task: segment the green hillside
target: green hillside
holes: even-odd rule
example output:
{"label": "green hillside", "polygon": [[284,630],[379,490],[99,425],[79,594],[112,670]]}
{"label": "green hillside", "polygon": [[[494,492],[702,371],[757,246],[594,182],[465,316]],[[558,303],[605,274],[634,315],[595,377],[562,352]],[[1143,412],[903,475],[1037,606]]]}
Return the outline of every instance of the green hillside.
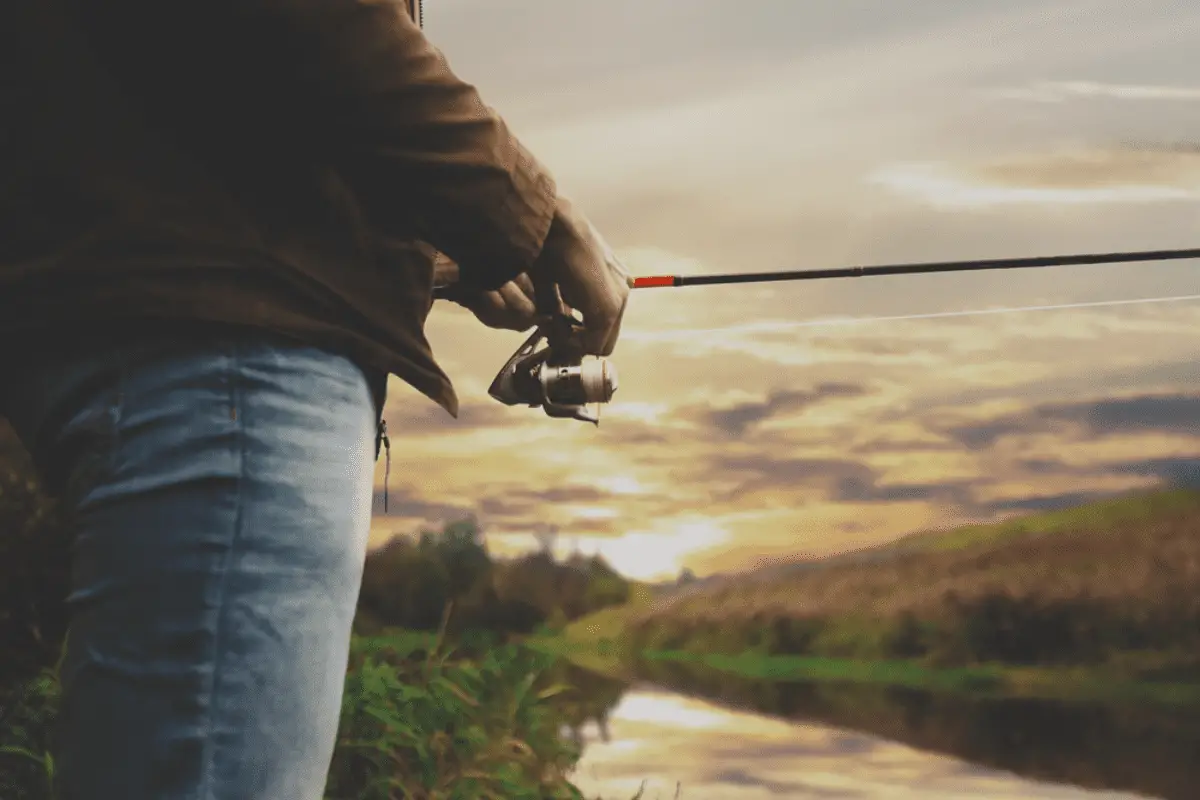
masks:
{"label": "green hillside", "polygon": [[956,550],[988,543],[994,544],[1019,538],[1075,532],[1102,533],[1152,521],[1156,518],[1181,512],[1200,512],[1200,491],[1179,489],[1145,493],[1138,492],[1072,508],[1018,517],[998,523],[966,526],[947,531],[922,532],[904,537],[886,548],[926,550]]}
{"label": "green hillside", "polygon": [[746,674],[789,668],[821,677],[856,674],[873,681],[891,675],[906,683],[934,681],[931,669],[966,680],[971,675],[1038,683],[1052,670],[1080,684],[1131,680],[1200,683],[1200,491],[1173,490],[1133,494],[1068,510],[1037,514],[996,524],[917,534],[886,546],[820,562],[779,566],[656,600],[647,598],[577,620],[564,631],[563,646],[594,650],[598,644],[629,659],[639,653],[668,651]]}

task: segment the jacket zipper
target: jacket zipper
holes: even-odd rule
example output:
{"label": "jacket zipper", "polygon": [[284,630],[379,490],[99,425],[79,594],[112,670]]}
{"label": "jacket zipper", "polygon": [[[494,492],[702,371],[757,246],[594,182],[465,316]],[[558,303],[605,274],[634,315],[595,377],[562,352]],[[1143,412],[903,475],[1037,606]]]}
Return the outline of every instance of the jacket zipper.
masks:
{"label": "jacket zipper", "polygon": [[388,512],[390,471],[390,441],[387,431],[387,422],[381,417],[378,422],[376,440],[376,455],[377,459],[381,446],[382,446],[385,456],[385,477],[383,501],[384,513]]}

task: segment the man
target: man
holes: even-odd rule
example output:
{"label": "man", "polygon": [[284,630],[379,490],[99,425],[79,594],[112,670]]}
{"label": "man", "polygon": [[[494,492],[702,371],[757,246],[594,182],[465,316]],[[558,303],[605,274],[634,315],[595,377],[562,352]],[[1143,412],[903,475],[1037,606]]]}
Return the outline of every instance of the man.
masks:
{"label": "man", "polygon": [[533,324],[533,287],[558,284],[564,302],[585,318],[587,352],[606,356],[614,348],[628,291],[627,276],[588,221],[559,195],[549,174],[447,64],[398,0],[7,0],[0,11],[0,343],[0,405],[76,524],[58,767],[63,800],[314,800],[321,797],[335,738],[349,639],[368,535],[377,426],[388,374],[396,375],[455,415],[458,401],[423,335],[438,251],[459,267],[456,298],[491,326],[522,330]]}

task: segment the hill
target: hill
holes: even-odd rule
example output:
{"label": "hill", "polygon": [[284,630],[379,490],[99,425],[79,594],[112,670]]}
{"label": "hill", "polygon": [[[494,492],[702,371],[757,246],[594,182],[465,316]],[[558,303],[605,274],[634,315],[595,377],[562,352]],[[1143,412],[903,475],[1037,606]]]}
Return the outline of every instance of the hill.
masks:
{"label": "hill", "polygon": [[586,616],[568,627],[567,635],[580,642],[615,637],[624,648],[730,653],[751,650],[772,654],[874,659],[905,658],[946,665],[994,664],[1114,664],[1130,658],[1162,670],[1200,671],[1200,491],[1172,490],[1132,494],[1063,511],[1033,515],[999,523],[915,534],[883,546],[822,560],[780,564],[606,612],[603,626]]}

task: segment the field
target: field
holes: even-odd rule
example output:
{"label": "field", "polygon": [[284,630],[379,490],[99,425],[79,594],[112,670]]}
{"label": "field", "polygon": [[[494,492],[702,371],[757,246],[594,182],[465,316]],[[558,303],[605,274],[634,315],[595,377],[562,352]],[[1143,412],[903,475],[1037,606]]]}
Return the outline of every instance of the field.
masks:
{"label": "field", "polygon": [[890,545],[818,563],[802,563],[656,599],[647,597],[573,622],[552,649],[610,667],[635,659],[688,661],[748,676],[797,677],[1056,694],[1113,694],[1178,701],[1195,695],[1200,679],[1200,491],[1164,491],[1126,496],[1102,503],[995,524],[913,535]]}

